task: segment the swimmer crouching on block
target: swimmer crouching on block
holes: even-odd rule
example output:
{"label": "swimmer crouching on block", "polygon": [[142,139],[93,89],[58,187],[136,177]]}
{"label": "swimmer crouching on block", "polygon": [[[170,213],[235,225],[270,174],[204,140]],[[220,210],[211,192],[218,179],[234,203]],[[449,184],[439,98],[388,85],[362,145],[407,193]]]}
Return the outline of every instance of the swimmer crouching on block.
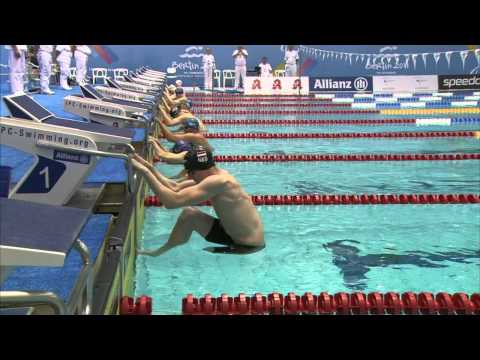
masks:
{"label": "swimmer crouching on block", "polygon": [[[166,244],[156,250],[139,250],[138,254],[153,256],[157,256],[177,246],[182,245],[189,241],[193,231],[197,232],[209,242],[224,245],[219,247],[210,247],[203,249],[212,253],[249,254],[265,248],[263,224],[259,215],[249,196],[234,177],[226,171],[215,166],[212,153],[201,146],[194,146],[192,150],[187,153],[184,164],[189,176],[189,180],[178,183],[163,176],[152,165],[136,154],[132,159],[132,165],[146,180],[161,202],[168,209],[185,207],[179,217]],[[206,200],[210,200],[218,218],[213,217],[193,207]]]}
{"label": "swimmer crouching on block", "polygon": [[182,124],[189,119],[195,119],[200,123],[200,132],[207,132],[207,129],[203,122],[191,112],[191,103],[190,99],[185,101],[182,101],[176,106],[170,108],[164,104],[158,106],[160,116],[157,116],[156,121],[161,122],[168,126],[174,126]]}
{"label": "swimmer crouching on block", "polygon": [[163,93],[164,94],[163,99],[165,99],[167,104],[171,106],[177,105],[180,101],[185,100],[187,100],[187,98],[184,91],[182,87],[176,87],[174,91],[174,95],[171,95],[171,90],[169,87],[168,90]]}

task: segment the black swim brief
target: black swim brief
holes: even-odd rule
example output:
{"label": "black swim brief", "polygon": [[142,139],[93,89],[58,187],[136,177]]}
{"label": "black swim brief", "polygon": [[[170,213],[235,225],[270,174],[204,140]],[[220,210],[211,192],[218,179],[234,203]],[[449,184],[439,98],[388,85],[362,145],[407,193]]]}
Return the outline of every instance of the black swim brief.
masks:
{"label": "black swim brief", "polygon": [[266,246],[256,246],[240,245],[236,244],[230,236],[226,232],[224,228],[219,219],[215,219],[211,229],[205,238],[209,242],[223,245],[227,246],[217,247],[208,247],[203,250],[205,250],[213,253],[246,254],[253,253],[260,250]]}

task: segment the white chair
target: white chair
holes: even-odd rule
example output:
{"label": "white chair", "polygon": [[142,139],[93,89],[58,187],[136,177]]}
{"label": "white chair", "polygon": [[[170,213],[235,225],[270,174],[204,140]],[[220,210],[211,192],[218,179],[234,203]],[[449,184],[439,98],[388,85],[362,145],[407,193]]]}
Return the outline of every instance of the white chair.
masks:
{"label": "white chair", "polygon": [[129,74],[129,70],[126,68],[117,68],[113,69],[114,76],[114,80],[116,81],[118,80],[122,81],[124,80],[124,76]]}
{"label": "white chair", "polygon": [[168,68],[167,69],[167,79],[172,80],[176,79],[176,68],[174,67],[170,67]]}
{"label": "white chair", "polygon": [[284,77],[285,75],[285,70],[275,70],[274,72],[274,76],[277,77]]}
{"label": "white chair", "polygon": [[214,82],[216,79],[217,83],[217,87],[220,88],[221,86],[221,70],[219,70],[215,69],[213,73],[213,78]]}
{"label": "white chair", "polygon": [[105,85],[106,81],[108,72],[107,68],[92,68],[92,83],[95,84],[96,84],[96,79],[103,79],[103,82]]}
{"label": "white chair", "polygon": [[226,86],[226,81],[229,80],[235,80],[235,70],[223,70],[223,87],[225,90]]}

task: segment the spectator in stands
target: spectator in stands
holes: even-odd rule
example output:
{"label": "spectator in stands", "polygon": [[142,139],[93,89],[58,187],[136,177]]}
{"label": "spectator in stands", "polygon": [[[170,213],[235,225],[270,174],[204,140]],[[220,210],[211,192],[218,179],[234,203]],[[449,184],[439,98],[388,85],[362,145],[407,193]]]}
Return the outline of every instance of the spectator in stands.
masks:
{"label": "spectator in stands", "polygon": [[4,49],[10,50],[8,62],[9,66],[9,73],[11,92],[13,94],[19,95],[24,93],[24,78],[26,70],[26,60],[27,45],[6,45]]}

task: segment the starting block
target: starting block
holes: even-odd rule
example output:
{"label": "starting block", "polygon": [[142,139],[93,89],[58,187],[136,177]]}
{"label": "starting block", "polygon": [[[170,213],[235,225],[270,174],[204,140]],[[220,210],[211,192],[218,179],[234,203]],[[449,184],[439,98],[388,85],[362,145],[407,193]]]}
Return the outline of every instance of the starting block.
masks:
{"label": "starting block", "polygon": [[108,78],[106,80],[107,84],[111,87],[119,88],[125,90],[133,91],[142,93],[147,95],[156,96],[160,95],[160,89],[153,87],[142,85],[127,81],[123,81],[115,80]]}
{"label": "starting block", "polygon": [[99,157],[112,157],[124,160],[128,171],[128,184],[131,191],[133,178],[131,166],[128,155],[135,151],[131,144],[134,133],[131,129],[118,129],[98,124],[87,123],[58,118],[27,95],[3,97],[13,117],[0,117],[0,145],[10,146],[30,154],[36,158],[32,166],[9,193],[8,198],[28,201],[52,205],[63,205],[67,203],[93,169]]}
{"label": "starting block", "polygon": [[99,100],[108,103],[119,105],[124,107],[128,112],[133,113],[143,113],[148,111],[152,109],[152,104],[147,104],[141,101],[137,101],[120,99],[116,99],[109,97],[107,97],[98,92],[92,85],[88,84],[86,85],[80,85],[80,88],[84,97],[90,99]]}

